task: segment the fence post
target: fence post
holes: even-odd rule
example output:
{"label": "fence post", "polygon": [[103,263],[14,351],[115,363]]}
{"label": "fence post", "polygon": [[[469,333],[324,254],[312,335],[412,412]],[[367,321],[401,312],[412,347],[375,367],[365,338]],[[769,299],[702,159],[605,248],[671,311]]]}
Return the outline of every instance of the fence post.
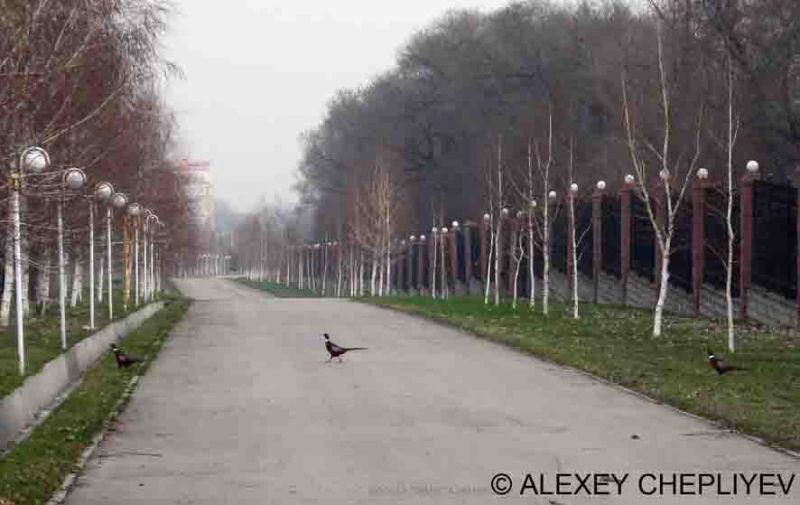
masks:
{"label": "fence post", "polygon": [[465,276],[464,279],[466,291],[469,295],[472,278],[472,259],[471,236],[471,225],[474,224],[466,220],[463,225],[464,242],[463,251]]}
{"label": "fence post", "polygon": [[427,248],[426,247],[427,238],[424,234],[419,237],[417,257],[417,290],[420,295],[424,294],[426,284],[425,267],[424,269]]}
{"label": "fence post", "polygon": [[485,283],[490,282],[487,278],[488,268],[488,250],[489,246],[488,235],[488,229],[490,225],[490,218],[489,214],[484,214],[480,229],[480,254],[481,280],[484,284],[485,289]]}
{"label": "fence post", "polygon": [[704,227],[705,208],[704,204],[705,190],[705,184],[703,179],[699,178],[693,183],[692,194],[692,202],[693,206],[692,215],[692,280],[693,302],[694,311],[696,316],[700,316],[700,297],[704,276],[704,242],[705,238]]}
{"label": "fence post", "polygon": [[[575,204],[575,196],[570,187],[565,195],[567,214],[567,222],[568,226],[566,242],[567,242],[567,256],[566,260],[567,268],[567,284],[568,292],[566,296],[567,299],[571,300],[573,287],[575,280],[573,277],[573,273],[575,269],[575,265],[573,263],[573,242],[572,237],[575,236],[574,208]],[[574,186],[576,193],[577,191],[577,186]],[[568,210],[572,207],[573,211]]]}
{"label": "fence post", "polygon": [[407,289],[409,294],[413,294],[416,290],[416,285],[414,277],[414,252],[417,238],[413,235],[409,237],[409,243],[407,251],[407,263],[406,267],[407,273]]}
{"label": "fence post", "polygon": [[432,296],[435,296],[434,288],[437,284],[436,277],[436,269],[437,259],[436,257],[438,253],[437,249],[437,243],[439,239],[438,234],[438,229],[434,227],[432,230],[431,236],[429,241],[428,254],[429,265],[427,277],[429,292]]}
{"label": "fence post", "polygon": [[458,258],[457,235],[459,228],[459,224],[457,221],[453,221],[449,236],[450,248],[449,247],[450,259],[450,268],[453,281],[453,292],[457,293],[459,289],[460,281],[458,274]]}
{"label": "fence post", "polygon": [[520,219],[517,217],[510,217],[511,227],[510,225],[511,231],[509,246],[508,261],[508,271],[506,279],[506,285],[507,291],[512,297],[514,294],[514,285],[512,277],[516,270],[516,263],[514,257],[516,253],[518,239]]}
{"label": "fence post", "polygon": [[[799,161],[795,173],[795,183],[797,187],[796,220],[796,268],[797,272],[796,279],[796,303],[797,319],[796,324],[800,326],[800,161]],[[798,161],[800,158],[800,146],[798,146]]]}
{"label": "fence post", "polygon": [[592,196],[592,219],[593,233],[592,237],[593,247],[593,303],[597,304],[599,300],[599,290],[600,274],[602,270],[602,240],[603,236],[602,221],[602,205],[605,194],[605,181],[598,181],[596,188]]}
{"label": "fence post", "polygon": [[632,176],[626,176],[624,184],[620,191],[620,271],[622,295],[622,304],[627,306],[628,302],[627,290],[630,265],[631,221],[631,192],[634,181]]}
{"label": "fence post", "polygon": [[741,229],[740,250],[740,316],[743,320],[747,320],[748,316],[748,305],[749,291],[751,283],[752,269],[752,248],[753,226],[753,191],[754,179],[748,172],[741,179],[741,200],[740,204],[741,214],[740,225]]}

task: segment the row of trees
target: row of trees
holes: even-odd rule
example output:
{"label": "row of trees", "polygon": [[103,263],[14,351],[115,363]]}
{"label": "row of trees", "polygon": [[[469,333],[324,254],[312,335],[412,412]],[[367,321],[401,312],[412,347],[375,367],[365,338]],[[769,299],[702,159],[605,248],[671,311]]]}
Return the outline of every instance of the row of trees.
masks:
{"label": "row of trees", "polygon": [[[305,203],[316,209],[315,236],[356,243],[378,275],[390,273],[391,237],[402,237],[429,226],[446,227],[447,217],[489,215],[494,230],[504,207],[530,215],[527,251],[540,251],[547,262],[552,209],[572,187],[593,188],[597,180],[606,180],[610,190],[618,190],[629,173],[654,229],[660,259],[657,277],[662,286],[654,315],[654,333],[659,335],[676,217],[685,203],[686,190],[699,167],[707,167],[710,182],[721,187],[731,202],[748,159],[760,159],[765,178],[784,183],[793,174],[800,144],[800,113],[797,109],[800,74],[800,33],[795,28],[800,6],[792,0],[651,0],[643,9],[618,1],[563,6],[540,0],[529,0],[486,14],[469,11],[452,12],[411,39],[400,54],[395,67],[360,89],[340,91],[330,104],[324,122],[304,135],[301,191]],[[542,289],[544,311],[548,290],[546,265]],[[731,247],[723,252],[730,270]],[[492,235],[496,245],[504,238]],[[531,304],[536,285],[531,283]]]}
{"label": "row of trees", "polygon": [[[72,166],[83,168],[92,184],[107,180],[131,199],[153,210],[167,226],[166,235],[172,237],[164,250],[165,259],[190,246],[191,238],[179,230],[186,230],[186,204],[182,178],[169,161],[175,121],[158,93],[163,79],[176,74],[177,69],[159,58],[160,39],[166,27],[167,4],[160,0],[4,0],[0,2],[0,173],[0,196],[8,203],[8,181],[22,149],[32,145],[42,146],[50,155],[54,168],[43,175],[25,176],[22,191],[23,298],[26,312],[34,302],[44,307],[50,297],[50,278],[55,269],[55,203],[60,193],[60,170]],[[68,200],[65,213],[66,244],[73,289],[71,301],[75,304],[82,294],[82,270],[87,260],[89,207],[85,198],[73,194]],[[1,233],[4,281],[0,311],[0,323],[7,325],[13,286],[12,233]],[[3,224],[11,230],[7,204],[2,209]],[[117,219],[121,219],[125,212],[117,212]]]}

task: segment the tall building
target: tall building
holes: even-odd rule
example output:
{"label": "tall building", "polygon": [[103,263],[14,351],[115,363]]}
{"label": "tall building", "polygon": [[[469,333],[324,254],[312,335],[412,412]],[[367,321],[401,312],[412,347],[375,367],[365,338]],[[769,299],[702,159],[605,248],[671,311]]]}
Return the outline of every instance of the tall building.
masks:
{"label": "tall building", "polygon": [[186,192],[189,199],[189,219],[191,224],[212,233],[215,229],[215,202],[213,188],[213,180],[209,161],[190,161],[184,158],[179,165],[180,173],[186,178],[185,183]]}

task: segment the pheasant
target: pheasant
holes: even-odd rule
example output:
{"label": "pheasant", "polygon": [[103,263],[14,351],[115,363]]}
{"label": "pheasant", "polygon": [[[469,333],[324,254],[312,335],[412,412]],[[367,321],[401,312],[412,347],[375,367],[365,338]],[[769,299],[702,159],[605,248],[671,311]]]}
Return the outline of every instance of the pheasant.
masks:
{"label": "pheasant", "polygon": [[336,358],[341,362],[342,361],[341,356],[342,355],[349,351],[360,350],[365,350],[368,348],[362,347],[356,347],[348,348],[342,347],[332,342],[328,334],[324,332],[325,345],[326,349],[330,355],[329,359],[326,361],[331,361],[331,359]]}

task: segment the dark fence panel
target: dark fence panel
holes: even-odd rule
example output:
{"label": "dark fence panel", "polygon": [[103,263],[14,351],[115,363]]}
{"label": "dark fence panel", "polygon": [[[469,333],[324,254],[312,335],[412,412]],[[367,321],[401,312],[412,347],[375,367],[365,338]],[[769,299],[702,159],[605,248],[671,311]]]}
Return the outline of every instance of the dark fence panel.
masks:
{"label": "dark fence panel", "polygon": [[653,282],[655,279],[655,238],[653,228],[648,216],[645,203],[640,199],[634,196],[631,200],[631,270]]}
{"label": "dark fence panel", "polygon": [[691,253],[692,231],[692,221],[691,202],[687,201],[683,201],[676,216],[675,225],[675,229],[671,246],[670,263],[670,279],[671,283],[689,292],[692,292],[692,257]]}
{"label": "dark fence panel", "polygon": [[792,299],[796,298],[797,288],[797,270],[796,265],[797,243],[797,190],[790,186],[781,186],[756,180],[754,187],[754,218],[752,279],[754,283]]}
{"label": "dark fence panel", "polygon": [[[481,243],[480,227],[473,227],[470,231],[470,244],[471,250],[472,272],[473,278],[479,279],[482,276],[480,259]],[[487,230],[487,239],[489,234]]]}
{"label": "dark fence panel", "polygon": [[621,277],[621,206],[619,197],[604,197],[603,202],[602,220],[603,226],[602,253],[603,257],[602,266],[603,270],[617,277]]}
{"label": "dark fence panel", "polygon": [[579,271],[591,277],[593,276],[593,240],[592,217],[592,204],[591,200],[581,201],[576,202],[575,218],[576,222],[576,233],[578,265]]}
{"label": "dark fence panel", "polygon": [[[704,220],[705,233],[704,256],[704,281],[717,289],[724,289],[726,284],[726,266],[728,251],[728,236],[726,218],[727,207],[726,196],[717,189],[711,188],[706,190],[705,197],[706,208]],[[733,296],[738,298],[739,288],[739,224],[740,210],[737,199],[734,203],[732,215],[734,234]]]}
{"label": "dark fence panel", "polygon": [[464,252],[464,245],[465,241],[464,236],[464,232],[460,229],[455,232],[456,240],[457,256],[457,276],[459,281],[466,281],[466,275],[465,277],[466,268],[465,264],[466,258]]}
{"label": "dark fence panel", "polygon": [[567,239],[568,235],[567,230],[567,222],[566,209],[561,208],[555,216],[552,222],[551,239],[551,262],[552,267],[562,272],[567,272]]}

